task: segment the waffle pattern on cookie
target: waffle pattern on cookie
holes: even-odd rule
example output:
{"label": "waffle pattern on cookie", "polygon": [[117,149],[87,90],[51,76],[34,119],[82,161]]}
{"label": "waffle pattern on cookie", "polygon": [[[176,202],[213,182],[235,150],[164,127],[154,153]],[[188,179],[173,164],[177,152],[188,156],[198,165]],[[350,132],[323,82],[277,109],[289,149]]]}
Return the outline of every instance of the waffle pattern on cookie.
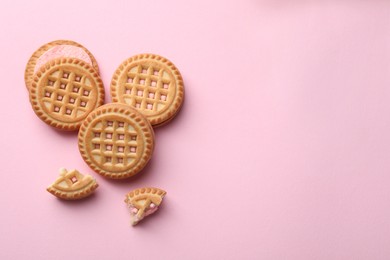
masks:
{"label": "waffle pattern on cookie", "polygon": [[154,133],[147,119],[131,107],[123,104],[108,104],[99,108],[91,113],[84,122],[79,133],[79,147],[82,157],[91,168],[102,175],[111,178],[126,178],[135,175],[144,167],[151,157],[154,145]]}
{"label": "waffle pattern on cookie", "polygon": [[129,124],[129,122],[124,120],[112,120],[109,118],[103,118],[96,123],[92,129],[93,133],[93,137],[91,141],[93,146],[91,152],[97,163],[107,166],[110,168],[121,168],[130,166],[136,162],[136,159],[142,151],[137,147],[142,146],[138,143],[142,142],[142,138],[138,138],[140,129],[136,128]]}
{"label": "waffle pattern on cookie", "polygon": [[57,70],[53,70],[43,82],[43,95],[41,98],[51,113],[58,113],[58,114],[71,120],[77,120],[87,112],[93,109],[95,101],[91,99],[90,95],[93,90],[93,86],[91,85],[91,81],[86,74],[72,72],[71,70],[65,70],[59,67]]}
{"label": "waffle pattern on cookie", "polygon": [[79,128],[83,119],[95,108],[103,104],[104,98],[104,89],[101,81],[99,77],[92,67],[82,61],[75,59],[70,58],[66,59],[57,59],[50,62],[37,73],[32,84],[32,88],[30,94],[30,99],[35,112],[42,120],[51,125],[66,130],[73,130]]}
{"label": "waffle pattern on cookie", "polygon": [[130,203],[138,209],[149,206],[149,204],[153,202],[153,203],[157,205],[157,206],[161,204],[163,198],[166,194],[167,193],[163,190],[156,188],[152,187],[148,187],[146,188],[140,188],[132,191],[127,194],[125,200],[126,203]]}
{"label": "waffle pattern on cookie", "polygon": [[183,83],[180,73],[172,63],[166,59],[157,55],[149,54],[142,54],[133,57],[125,61],[117,70],[113,78],[111,85],[111,92],[114,102],[118,102],[125,103],[134,107],[146,116],[150,121],[153,126],[159,125],[168,120],[176,114],[182,104],[184,92]]}

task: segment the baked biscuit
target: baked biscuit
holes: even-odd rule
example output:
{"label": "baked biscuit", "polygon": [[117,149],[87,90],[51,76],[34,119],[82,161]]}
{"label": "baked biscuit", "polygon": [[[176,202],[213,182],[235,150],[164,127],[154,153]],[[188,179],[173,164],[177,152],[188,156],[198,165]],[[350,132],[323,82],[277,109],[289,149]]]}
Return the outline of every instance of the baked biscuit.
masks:
{"label": "baked biscuit", "polygon": [[166,194],[166,192],[160,189],[151,187],[143,188],[134,190],[130,192],[126,195],[125,202],[130,210],[131,220],[131,225],[135,225],[145,217],[152,214],[158,210],[158,208],[162,202],[163,198]]}
{"label": "baked biscuit", "polygon": [[75,200],[83,198],[91,195],[98,186],[97,182],[92,176],[88,175],[83,175],[76,170],[67,171],[66,169],[60,169],[60,177],[51,185],[47,189],[48,192],[59,198],[67,200]]}
{"label": "baked biscuit", "polygon": [[130,177],[141,171],[151,158],[154,147],[154,133],[152,128],[147,119],[135,109],[125,104],[114,103],[104,105],[94,111],[86,118],[81,127],[79,133],[79,150],[85,162],[96,172],[106,177],[116,179],[121,179]]}
{"label": "baked biscuit", "polygon": [[90,51],[80,44],[76,42],[68,40],[56,40],[43,45],[37,50],[33,53],[28,62],[26,66],[24,78],[25,78],[25,84],[28,90],[30,88],[30,84],[33,78],[33,75],[45,64],[51,60],[57,58],[62,58],[69,57],[76,58],[82,60],[92,66],[99,75],[99,70],[97,62],[95,58]]}
{"label": "baked biscuit", "polygon": [[59,58],[46,63],[35,75],[31,84],[30,95],[30,101],[34,111],[40,119],[51,126],[64,130],[77,130],[90,112],[104,103],[104,88],[100,77],[92,67],[83,61],[73,58]]}
{"label": "baked biscuit", "polygon": [[153,54],[141,54],[132,57],[126,60],[118,67],[113,76],[110,89],[113,102],[118,102],[130,105],[142,113],[150,122],[153,127],[157,127],[166,123],[174,117],[180,109],[183,102],[184,94],[184,87],[182,77],[179,71],[172,62],[163,57]]}

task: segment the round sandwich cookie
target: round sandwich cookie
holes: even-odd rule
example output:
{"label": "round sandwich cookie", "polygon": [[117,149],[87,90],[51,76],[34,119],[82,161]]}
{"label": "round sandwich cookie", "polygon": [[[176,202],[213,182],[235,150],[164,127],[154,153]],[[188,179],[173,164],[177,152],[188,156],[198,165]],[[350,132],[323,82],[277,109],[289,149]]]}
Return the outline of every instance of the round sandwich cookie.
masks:
{"label": "round sandwich cookie", "polygon": [[30,89],[30,85],[34,75],[43,65],[52,60],[58,58],[76,58],[83,61],[93,67],[99,75],[99,70],[97,62],[95,58],[90,51],[80,44],[76,42],[68,40],[56,40],[43,45],[37,50],[33,53],[28,62],[26,66],[24,78],[27,89]]}
{"label": "round sandwich cookie", "polygon": [[150,124],[146,118],[136,110],[128,105],[116,103],[101,106],[88,115],[81,127],[78,136],[78,140],[79,149],[83,159],[91,169],[103,176],[114,179],[121,179],[130,177],[135,175],[141,171],[151,158],[154,148],[154,133]]}
{"label": "round sandwich cookie", "polygon": [[62,130],[77,130],[90,112],[104,103],[104,88],[100,77],[94,68],[87,63],[81,60],[73,58],[59,58],[50,61],[40,68],[40,70],[34,75],[34,79],[31,83],[30,96],[30,101],[34,111],[40,119],[49,125]]}
{"label": "round sandwich cookie", "polygon": [[113,102],[125,103],[135,108],[145,116],[150,122],[153,127],[160,126],[170,121],[178,112],[182,105],[184,97],[184,87],[182,77],[179,71],[172,62],[163,57],[153,54],[141,54],[132,57],[126,60],[118,67],[113,76],[110,89]]}

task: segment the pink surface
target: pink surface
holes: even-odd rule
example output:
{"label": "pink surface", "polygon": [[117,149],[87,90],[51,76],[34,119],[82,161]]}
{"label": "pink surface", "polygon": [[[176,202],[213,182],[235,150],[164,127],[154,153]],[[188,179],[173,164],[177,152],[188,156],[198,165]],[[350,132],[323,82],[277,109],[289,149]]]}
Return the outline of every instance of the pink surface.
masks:
{"label": "pink surface", "polygon": [[[365,1],[254,0],[242,1],[164,1],[153,3],[146,1],[66,1],[28,1],[6,0],[0,2],[0,74],[2,90],[1,114],[2,124],[0,137],[2,149],[0,236],[1,246],[0,259],[295,259],[390,259],[390,2],[377,0]],[[24,67],[31,53],[42,44],[57,39],[72,39],[84,45],[97,57],[107,91],[113,72],[123,60],[138,53],[149,52],[167,56],[181,71],[185,82],[186,98],[182,111],[173,122],[156,130],[156,148],[152,161],[139,177],[123,182],[107,180],[94,173],[86,166],[78,152],[76,134],[55,131],[40,121],[31,110],[23,79]],[[59,167],[75,168],[96,177],[100,185],[94,197],[78,202],[64,202],[56,199],[44,189],[57,178]],[[158,212],[133,229],[123,196],[131,189],[149,185],[163,188],[168,192],[163,205]]]}

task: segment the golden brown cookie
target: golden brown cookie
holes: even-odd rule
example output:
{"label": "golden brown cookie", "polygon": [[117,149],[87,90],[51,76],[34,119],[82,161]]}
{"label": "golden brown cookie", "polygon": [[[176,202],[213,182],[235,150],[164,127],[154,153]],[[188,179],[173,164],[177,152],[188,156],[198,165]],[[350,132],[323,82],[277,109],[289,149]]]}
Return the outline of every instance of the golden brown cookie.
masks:
{"label": "golden brown cookie", "polygon": [[38,117],[46,123],[61,130],[77,130],[90,112],[104,103],[104,88],[100,77],[94,69],[83,61],[72,58],[60,58],[51,61],[41,68],[36,74],[31,84],[30,95],[30,101],[34,110]]}
{"label": "golden brown cookie", "polygon": [[67,200],[75,200],[83,198],[91,195],[98,186],[97,182],[92,176],[88,175],[83,175],[76,170],[67,171],[66,169],[60,169],[60,177],[51,185],[47,189],[48,192],[59,198]]}
{"label": "golden brown cookie", "polygon": [[79,132],[79,150],[85,162],[96,172],[106,177],[116,179],[121,179],[130,177],[141,171],[151,158],[154,147],[154,133],[150,124],[146,118],[136,110],[125,104],[114,103],[112,104],[107,104],[97,109],[90,114],[83,123]]}
{"label": "golden brown cookie", "polygon": [[153,127],[163,125],[174,117],[180,109],[184,98],[184,87],[182,77],[179,71],[172,62],[163,57],[153,54],[141,54],[132,57],[126,60],[119,66],[115,72],[111,82],[111,86],[110,90],[113,102],[118,102],[128,104],[135,108],[148,118]]}
{"label": "golden brown cookie", "polygon": [[152,214],[158,210],[158,208],[162,202],[163,198],[166,194],[165,191],[160,189],[151,187],[141,188],[134,190],[130,192],[126,195],[125,202],[130,210],[131,218],[131,224],[134,226],[145,217]]}
{"label": "golden brown cookie", "polygon": [[[56,56],[61,55],[69,57],[73,53],[83,54],[83,52],[87,55],[91,65],[96,71],[99,75],[99,70],[97,62],[95,58],[90,51],[80,44],[76,42],[68,40],[56,40],[43,45],[37,50],[33,53],[28,62],[25,69],[25,74],[24,76],[27,89],[30,89],[30,84],[32,80],[35,73],[39,68],[37,68],[37,62],[40,68],[39,64],[43,62],[42,66],[45,62],[44,61],[40,62],[43,56],[48,54],[52,54],[52,56]],[[74,55],[73,58],[77,58],[81,55]]]}

